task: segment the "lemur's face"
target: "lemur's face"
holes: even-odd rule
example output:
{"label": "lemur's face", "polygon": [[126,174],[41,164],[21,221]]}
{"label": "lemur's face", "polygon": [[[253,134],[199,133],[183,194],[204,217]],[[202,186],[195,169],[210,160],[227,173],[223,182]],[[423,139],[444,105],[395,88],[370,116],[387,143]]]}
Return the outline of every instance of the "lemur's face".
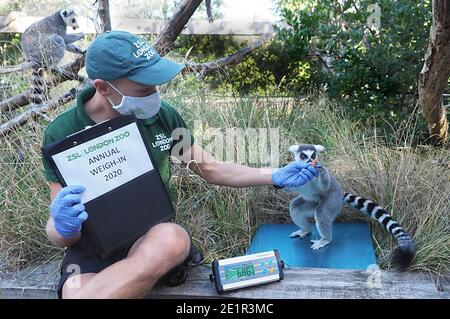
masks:
{"label": "lemur's face", "polygon": [[289,151],[293,153],[295,161],[298,161],[306,163],[310,163],[319,157],[319,153],[325,150],[323,146],[321,145],[305,144],[301,144],[299,145],[293,145],[289,147]]}
{"label": "lemur's face", "polygon": [[62,10],[60,14],[66,26],[71,27],[75,30],[78,28],[79,28],[78,21],[78,17],[76,13],[72,10],[66,9],[67,10]]}

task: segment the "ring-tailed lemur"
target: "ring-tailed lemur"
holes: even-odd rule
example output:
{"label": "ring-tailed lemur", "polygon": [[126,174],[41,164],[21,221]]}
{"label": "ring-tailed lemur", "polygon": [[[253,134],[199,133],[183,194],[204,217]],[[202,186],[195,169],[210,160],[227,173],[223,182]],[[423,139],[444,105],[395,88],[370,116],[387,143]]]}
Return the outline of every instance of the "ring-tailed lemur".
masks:
{"label": "ring-tailed lemur", "polygon": [[[311,232],[310,227],[309,218],[314,217],[316,222],[316,226],[321,238],[317,240],[312,240],[312,249],[318,249],[330,243],[332,239],[332,226],[335,219],[341,211],[343,204],[356,209],[368,215],[383,225],[387,231],[396,238],[398,245],[393,254],[391,259],[391,263],[400,270],[406,269],[414,257],[416,252],[414,241],[412,239],[399,223],[395,221],[387,211],[371,200],[358,196],[343,192],[339,183],[326,167],[317,164],[319,175],[315,178],[303,186],[285,189],[299,193],[299,196],[294,199],[290,204],[290,215],[293,221],[301,229],[289,235],[292,239],[298,237],[303,238]],[[322,145],[301,144],[299,145],[292,145],[289,149],[294,155],[295,160],[311,164],[313,161],[317,161],[319,153],[325,150]]]}
{"label": "ring-tailed lemur", "polygon": [[77,20],[77,14],[72,10],[67,9],[60,10],[34,23],[27,28],[22,35],[21,44],[24,57],[26,62],[32,62],[34,65],[32,72],[32,85],[31,102],[34,104],[42,104],[46,90],[43,76],[45,68],[54,68],[59,70],[57,65],[63,58],[66,50],[78,54],[84,54],[85,51],[81,49],[72,43],[81,39],[84,37],[83,33],[71,34],[66,34],[66,28],[70,26],[75,30],[79,27]]}

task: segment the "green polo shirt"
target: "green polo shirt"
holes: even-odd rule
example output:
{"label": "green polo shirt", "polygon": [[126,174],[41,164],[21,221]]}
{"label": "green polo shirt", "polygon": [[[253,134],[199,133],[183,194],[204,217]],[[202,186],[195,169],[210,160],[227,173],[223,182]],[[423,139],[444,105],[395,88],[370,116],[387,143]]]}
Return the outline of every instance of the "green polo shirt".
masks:
{"label": "green polo shirt", "polygon": [[[171,136],[173,130],[177,128],[183,128],[188,129],[180,114],[171,106],[166,102],[162,100],[160,111],[154,116],[148,119],[140,120],[143,124],[145,135],[144,141],[148,145],[152,155],[166,188],[168,188],[170,175],[169,162],[169,156],[174,145],[182,140],[173,140]],[[69,135],[84,129],[87,126],[95,125],[95,123],[86,113],[84,107],[84,102],[90,99],[95,93],[95,88],[90,86],[81,91],[77,97],[76,105],[60,115],[47,126],[43,140],[43,146],[63,139]],[[47,160],[43,156],[44,174],[47,181],[58,182],[58,180]],[[195,142],[191,134],[190,146]]]}

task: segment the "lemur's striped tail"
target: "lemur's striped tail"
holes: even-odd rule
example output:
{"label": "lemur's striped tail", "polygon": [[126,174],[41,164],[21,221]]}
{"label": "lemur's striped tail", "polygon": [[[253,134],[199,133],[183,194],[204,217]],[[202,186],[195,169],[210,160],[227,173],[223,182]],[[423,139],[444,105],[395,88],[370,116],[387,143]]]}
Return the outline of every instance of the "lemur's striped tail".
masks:
{"label": "lemur's striped tail", "polygon": [[45,84],[43,76],[44,76],[44,73],[42,68],[33,68],[32,70],[31,83],[31,95],[30,102],[35,105],[43,103],[45,98]]}
{"label": "lemur's striped tail", "polygon": [[416,253],[416,249],[414,241],[412,239],[399,223],[394,220],[390,214],[376,203],[368,199],[353,195],[345,192],[343,200],[345,204],[367,214],[372,218],[376,220],[385,227],[386,230],[396,238],[398,246],[393,253],[390,263],[400,270],[405,270],[410,264]]}

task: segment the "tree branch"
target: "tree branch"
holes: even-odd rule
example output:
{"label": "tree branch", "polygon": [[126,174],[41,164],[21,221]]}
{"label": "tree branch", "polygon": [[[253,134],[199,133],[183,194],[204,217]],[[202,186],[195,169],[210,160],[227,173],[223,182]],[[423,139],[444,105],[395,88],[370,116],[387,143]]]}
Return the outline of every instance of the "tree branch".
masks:
{"label": "tree branch", "polygon": [[[81,78],[77,74],[84,65],[84,55],[77,58],[77,59],[72,62],[62,67],[62,69],[67,73],[63,74],[61,73],[54,76],[47,80],[45,86],[52,87],[64,82],[68,80],[79,79]],[[28,90],[20,94],[0,102],[0,112],[10,111],[17,109],[30,103],[31,89]],[[77,78],[69,76],[72,74],[77,76]]]}
{"label": "tree branch", "polygon": [[75,80],[80,82],[84,82],[87,80],[84,76],[80,75],[79,74],[64,70],[63,68],[58,67],[54,67],[49,70],[51,71],[53,75],[62,77],[62,80]]}
{"label": "tree branch", "polygon": [[54,109],[61,105],[65,104],[75,99],[76,95],[86,86],[81,84],[78,88],[73,88],[68,92],[61,96],[53,99],[45,103],[39,105],[22,113],[4,124],[0,125],[0,136],[6,135],[12,132],[15,128],[24,124],[29,120],[37,117],[38,116],[43,116],[45,119],[45,113],[52,109]]}
{"label": "tree branch", "polygon": [[176,13],[172,17],[169,21],[166,26],[154,42],[153,45],[158,52],[162,55],[164,55],[170,52],[172,44],[173,44],[188,22],[203,0],[185,0],[179,7]]}
{"label": "tree branch", "polygon": [[30,69],[35,65],[33,62],[23,62],[13,67],[11,67],[0,69],[0,74],[5,74],[17,72],[25,70]]}
{"label": "tree branch", "polygon": [[257,40],[245,47],[240,49],[231,55],[222,58],[218,60],[213,62],[199,63],[187,63],[185,68],[184,73],[197,72],[199,73],[199,78],[202,79],[208,74],[216,70],[221,69],[228,65],[240,63],[244,58],[270,41],[274,38],[275,34],[276,33],[272,32],[263,35]]}

